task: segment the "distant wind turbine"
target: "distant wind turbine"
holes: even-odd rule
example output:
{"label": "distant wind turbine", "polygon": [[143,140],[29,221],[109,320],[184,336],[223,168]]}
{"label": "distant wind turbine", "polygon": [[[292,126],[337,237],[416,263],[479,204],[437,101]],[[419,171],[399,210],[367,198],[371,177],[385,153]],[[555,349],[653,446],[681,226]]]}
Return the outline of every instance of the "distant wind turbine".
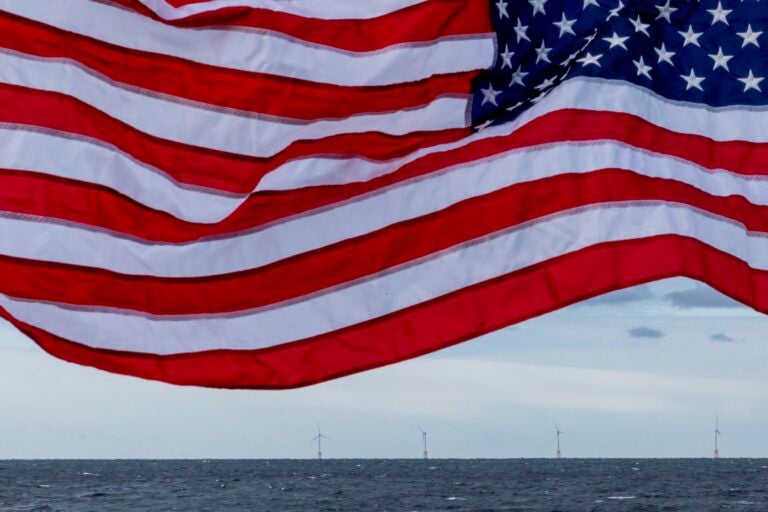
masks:
{"label": "distant wind turbine", "polygon": [[560,430],[557,424],[558,423],[555,423],[556,433],[556,443],[557,447],[555,457],[555,459],[561,459],[560,440],[560,435],[564,433],[564,432]]}
{"label": "distant wind turbine", "polygon": [[722,435],[719,429],[719,420],[717,415],[715,419],[714,442],[714,450],[713,459],[719,459],[720,457],[718,446],[718,437]]}
{"label": "distant wind turbine", "polygon": [[317,440],[317,459],[320,460],[322,459],[322,440],[325,439],[330,440],[332,439],[322,434],[321,432],[319,422],[317,428],[317,435],[309,442],[311,443]]}
{"label": "distant wind turbine", "polygon": [[427,440],[427,432],[421,429],[420,425],[418,428],[422,435],[423,447],[423,458],[424,460],[428,459]]}

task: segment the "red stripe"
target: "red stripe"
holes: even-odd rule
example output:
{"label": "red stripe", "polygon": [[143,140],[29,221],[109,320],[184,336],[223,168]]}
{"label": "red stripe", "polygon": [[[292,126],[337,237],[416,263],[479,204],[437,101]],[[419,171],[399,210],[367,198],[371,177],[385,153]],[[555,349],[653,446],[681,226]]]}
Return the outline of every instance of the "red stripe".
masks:
{"label": "red stripe", "polygon": [[675,276],[684,276],[704,281],[722,292],[763,312],[768,312],[768,273],[752,269],[744,262],[693,239],[676,236],[664,236],[594,246],[460,291],[391,315],[318,337],[259,351],[217,351],[171,356],[160,356],[96,350],[57,337],[14,320],[4,310],[0,312],[51,354],[65,360],[114,372],[177,384],[229,388],[288,388],[312,384],[408,359],[459,343],[591,297],[630,286]]}
{"label": "red stripe", "polygon": [[250,271],[200,278],[175,279],[124,275],[102,270],[0,257],[0,293],[15,297],[63,303],[112,307],[158,314],[204,314],[242,311],[292,299],[368,276],[480,237],[544,216],[592,204],[645,200],[683,203],[743,223],[752,231],[768,232],[768,218],[765,207],[754,206],[738,195],[725,198],[712,196],[683,183],[641,176],[625,171],[607,170],[587,174],[565,175],[514,186],[494,193],[474,198],[433,214],[397,224],[361,237],[351,239]]}
{"label": "red stripe", "polygon": [[0,13],[0,46],[38,57],[71,59],[117,82],[145,89],[150,93],[160,93],[206,104],[264,114],[302,120],[309,120],[333,118],[339,119],[363,113],[390,112],[428,104],[440,96],[449,95],[468,95],[471,91],[470,82],[477,73],[471,72],[437,76],[417,82],[381,87],[347,87],[216,67],[167,56],[123,48],[5,13]]}
{"label": "red stripe", "polygon": [[165,21],[136,0],[112,0],[112,2],[129,8],[170,25],[189,27],[245,27],[279,32],[312,43],[359,52],[372,51],[398,44],[432,41],[441,37],[488,33],[493,32],[487,1],[478,0],[429,0],[394,12],[370,19],[324,20],[303,17],[278,11],[245,7],[225,8],[203,13],[179,20]]}
{"label": "red stripe", "polygon": [[318,154],[331,155],[358,155],[375,160],[386,160],[403,156],[423,147],[457,140],[470,133],[468,129],[461,129],[414,133],[401,136],[395,136],[372,132],[340,135],[313,141],[297,141],[274,157],[266,158],[247,157],[170,141],[149,135],[113,118],[86,104],[69,96],[4,84],[0,84],[0,123],[28,125],[66,132],[104,141],[139,160],[161,170],[178,182],[236,193],[248,193],[253,190],[263,175],[290,160]]}
{"label": "red stripe", "polygon": [[[0,210],[56,218],[104,228],[150,240],[173,242],[182,242],[250,229],[272,221],[352,198],[413,177],[517,148],[562,141],[617,140],[651,151],[657,150],[711,168],[725,168],[740,172],[766,173],[768,165],[768,145],[742,142],[714,142],[703,137],[673,133],[629,115],[572,110],[563,110],[544,116],[524,126],[510,136],[487,139],[454,150],[436,153],[405,166],[399,171],[368,182],[340,186],[316,187],[284,192],[259,193],[252,196],[231,216],[217,224],[195,224],[181,221],[167,214],[149,209],[105,188],[35,175],[22,175],[0,171]],[[186,173],[194,173],[197,181],[209,176],[208,184],[221,188],[235,180],[247,182],[239,188],[246,190],[255,184],[247,175],[258,167],[252,160],[211,152],[194,152],[194,148],[143,137],[113,121],[102,130],[111,141],[138,159],[192,181]],[[76,109],[69,108],[60,116],[51,115],[46,108],[70,105],[71,100],[45,95],[38,103],[36,94],[21,96],[29,101],[3,102],[3,89],[0,85],[0,122],[4,119],[35,124],[53,123],[56,128],[92,136],[102,134],[92,123],[83,122]],[[372,143],[371,151],[381,153],[415,149],[404,145],[409,142],[415,147],[425,143],[418,136],[394,139],[367,135],[359,136]],[[462,136],[452,132],[441,134],[445,138]],[[218,173],[205,173],[216,168]],[[108,124],[109,117],[100,120]]]}

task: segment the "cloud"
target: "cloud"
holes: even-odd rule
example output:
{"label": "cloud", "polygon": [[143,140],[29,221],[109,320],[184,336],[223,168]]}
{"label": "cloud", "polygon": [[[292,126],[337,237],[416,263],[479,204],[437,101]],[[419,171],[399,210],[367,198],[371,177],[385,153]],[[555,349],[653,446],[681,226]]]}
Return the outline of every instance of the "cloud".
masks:
{"label": "cloud", "polygon": [[621,290],[596,297],[584,303],[586,305],[620,305],[654,299],[654,295],[650,291],[647,286],[643,285]]}
{"label": "cloud", "polygon": [[682,309],[701,308],[735,308],[744,307],[742,304],[720,293],[709,287],[703,286],[697,286],[691,289],[667,293],[663,298],[674,306]]}
{"label": "cloud", "polygon": [[630,337],[637,338],[645,338],[656,339],[664,337],[665,335],[663,331],[653,328],[640,326],[626,330]]}
{"label": "cloud", "polygon": [[734,339],[723,333],[717,333],[710,336],[710,340],[720,342],[731,342],[735,341]]}

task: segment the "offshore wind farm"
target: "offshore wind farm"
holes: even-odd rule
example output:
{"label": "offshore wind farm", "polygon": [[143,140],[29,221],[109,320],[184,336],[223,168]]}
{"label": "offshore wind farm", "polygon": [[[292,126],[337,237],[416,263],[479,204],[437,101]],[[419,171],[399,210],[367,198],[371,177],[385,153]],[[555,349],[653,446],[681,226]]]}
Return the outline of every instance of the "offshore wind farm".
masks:
{"label": "offshore wind farm", "polygon": [[[553,422],[555,433],[553,438],[555,450],[553,460],[559,460],[563,458],[561,447],[561,436],[566,432],[561,430],[558,422]],[[719,416],[715,416],[715,421],[713,433],[714,437],[714,449],[712,453],[712,458],[716,460],[720,459],[719,440],[722,435],[720,428]],[[317,433],[309,443],[316,443],[317,448],[316,457],[319,461],[323,459],[322,444],[322,440],[330,440],[330,438],[321,433],[319,421],[317,424]],[[428,436],[426,431],[421,428],[421,426],[416,426],[421,438],[421,449],[420,458],[424,460],[429,460],[428,443]],[[580,457],[583,459],[589,459],[589,457]]]}

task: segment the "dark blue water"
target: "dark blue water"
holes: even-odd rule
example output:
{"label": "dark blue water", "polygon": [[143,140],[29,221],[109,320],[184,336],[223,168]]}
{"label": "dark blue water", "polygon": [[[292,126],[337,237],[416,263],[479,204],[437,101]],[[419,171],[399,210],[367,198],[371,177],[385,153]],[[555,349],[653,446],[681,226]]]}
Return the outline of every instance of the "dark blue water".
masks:
{"label": "dark blue water", "polygon": [[0,510],[5,511],[287,511],[639,511],[768,511],[768,460],[445,460],[205,461],[0,461]]}

